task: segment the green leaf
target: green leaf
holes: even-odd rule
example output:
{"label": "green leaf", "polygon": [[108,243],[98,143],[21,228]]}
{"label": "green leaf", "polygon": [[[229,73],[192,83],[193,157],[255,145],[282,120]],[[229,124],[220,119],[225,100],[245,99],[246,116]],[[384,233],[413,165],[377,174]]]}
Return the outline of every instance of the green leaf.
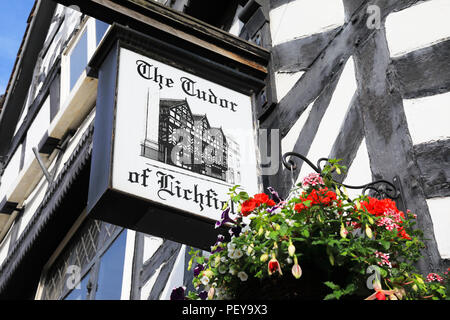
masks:
{"label": "green leaf", "polygon": [[381,245],[383,246],[385,250],[389,250],[391,243],[388,241],[384,240],[380,240]]}
{"label": "green leaf", "polygon": [[310,235],[309,231],[307,229],[303,229],[305,230],[302,230],[301,234],[306,238],[308,238]]}
{"label": "green leaf", "polygon": [[239,194],[240,199],[243,200],[248,200],[249,198],[249,196],[247,192],[243,191],[242,190]]}
{"label": "green leaf", "polygon": [[334,299],[336,298],[334,294],[335,293],[329,293],[331,294],[327,294],[324,298],[324,300],[329,300]]}
{"label": "green leaf", "polygon": [[270,238],[274,240],[277,240],[278,238],[279,233],[276,231],[271,231],[269,235]]}
{"label": "green leaf", "polygon": [[340,288],[340,286],[335,284],[334,283],[330,281],[328,281],[324,282],[325,285],[333,290],[339,290]]}

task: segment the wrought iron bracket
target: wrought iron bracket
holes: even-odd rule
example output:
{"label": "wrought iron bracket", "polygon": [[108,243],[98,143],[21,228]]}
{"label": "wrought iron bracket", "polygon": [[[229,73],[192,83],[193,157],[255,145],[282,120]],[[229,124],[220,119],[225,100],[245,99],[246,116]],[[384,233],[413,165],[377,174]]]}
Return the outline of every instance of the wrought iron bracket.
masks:
{"label": "wrought iron bracket", "polygon": [[[363,185],[355,186],[346,184],[333,180],[333,182],[340,186],[351,189],[362,189],[361,193],[365,194],[368,190],[373,192],[376,197],[387,197],[394,200],[399,199],[401,194],[400,190],[392,183],[386,180],[380,179]],[[293,160],[287,158],[295,157],[299,158],[309,165],[313,170],[322,175],[322,170],[321,163],[330,161],[328,158],[321,158],[318,160],[316,165],[307,158],[299,153],[293,152],[286,152],[282,157],[282,162],[285,167],[290,170],[293,171],[297,169],[297,165]]]}

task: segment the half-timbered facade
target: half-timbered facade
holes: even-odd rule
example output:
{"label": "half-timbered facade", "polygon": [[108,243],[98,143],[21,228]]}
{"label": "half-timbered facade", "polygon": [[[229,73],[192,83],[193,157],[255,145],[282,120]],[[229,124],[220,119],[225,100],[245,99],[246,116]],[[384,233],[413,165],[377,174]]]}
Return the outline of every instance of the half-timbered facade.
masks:
{"label": "half-timbered facade", "polygon": [[[402,192],[396,204],[417,213],[419,227],[425,232],[426,246],[421,272],[440,271],[449,266],[450,252],[450,125],[450,2],[446,0],[236,0],[228,1],[180,0],[163,1],[139,0],[94,0],[88,1],[36,0],[5,96],[0,115],[0,299],[168,299],[173,288],[182,285],[191,287],[192,273],[186,270],[191,246],[207,251],[209,247],[199,239],[190,243],[182,243],[157,232],[149,233],[91,218],[86,214],[95,129],[96,107],[110,84],[98,80],[115,78],[98,62],[109,59],[102,53],[115,39],[144,54],[166,57],[196,74],[208,76],[233,89],[247,92],[252,98],[254,121],[258,132],[261,174],[258,179],[261,192],[271,185],[286,197],[295,181],[311,171],[307,164],[295,158],[297,170],[289,170],[282,165],[281,156],[288,151],[298,152],[314,162],[322,157],[339,158],[350,170],[341,180],[357,186],[380,178],[390,181]],[[143,156],[164,162],[171,150],[173,130],[182,126],[189,128],[193,142],[190,157],[193,164],[185,169],[235,184],[240,184],[244,164],[239,157],[248,151],[218,128],[213,136],[204,135],[212,128],[206,116],[192,113],[187,102],[181,98],[171,101],[162,99],[157,117],[159,140],[146,131],[141,134],[140,149]],[[223,153],[219,164],[199,157],[206,143]],[[196,92],[186,92],[193,99],[207,99]],[[233,105],[224,99],[221,107],[232,111]],[[136,208],[132,204],[125,209],[130,216]],[[240,80],[229,80],[239,74]]]}

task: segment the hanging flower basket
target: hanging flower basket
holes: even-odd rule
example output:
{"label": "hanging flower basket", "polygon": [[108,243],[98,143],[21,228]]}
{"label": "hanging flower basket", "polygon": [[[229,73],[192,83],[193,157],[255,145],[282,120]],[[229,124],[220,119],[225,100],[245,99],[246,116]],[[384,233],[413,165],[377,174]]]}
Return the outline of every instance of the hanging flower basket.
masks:
{"label": "hanging flower basket", "polygon": [[[331,172],[339,173],[347,169],[335,160],[328,160],[328,164],[318,173],[311,174],[304,178],[287,200],[281,198],[273,188],[267,188],[271,197],[264,193],[250,196],[244,191],[238,191],[238,185],[229,190],[230,199],[215,227],[230,225],[230,235],[220,235],[211,248],[211,256],[201,256],[199,251],[190,250],[192,256],[188,268],[193,271],[195,292],[185,292],[183,287],[174,289],[171,299],[262,299],[266,300],[331,299],[373,299],[384,300],[415,299],[446,299],[448,292],[448,274],[431,274],[425,278],[415,270],[414,265],[421,257],[420,250],[424,247],[421,231],[414,228],[416,215],[409,211],[401,212],[390,198],[380,199],[363,195],[351,200],[343,186],[332,179]],[[238,214],[231,217],[230,206],[231,200],[239,207]]]}

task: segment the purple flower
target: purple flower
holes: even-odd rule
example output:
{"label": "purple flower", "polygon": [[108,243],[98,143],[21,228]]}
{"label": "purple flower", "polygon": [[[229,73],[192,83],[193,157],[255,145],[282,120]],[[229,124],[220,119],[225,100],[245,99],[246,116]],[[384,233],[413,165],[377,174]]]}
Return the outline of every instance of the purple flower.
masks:
{"label": "purple flower", "polygon": [[222,247],[218,246],[213,250],[212,249],[211,254],[217,253],[222,251],[225,249]]}
{"label": "purple flower", "polygon": [[235,221],[229,217],[230,207],[228,207],[223,211],[221,216],[221,220],[217,221],[215,225],[215,228],[217,228],[223,225],[228,222],[235,223]]}
{"label": "purple flower", "polygon": [[280,202],[284,200],[279,196],[278,191],[277,193],[273,187],[269,187],[267,188],[269,191],[274,197],[277,202]]}
{"label": "purple flower", "polygon": [[196,268],[195,266],[193,273],[194,271],[194,276],[197,277],[200,273],[203,269],[204,271],[204,265],[202,264],[197,264]]}
{"label": "purple flower", "polygon": [[242,228],[239,226],[236,226],[232,227],[229,231],[230,235],[233,236],[238,237],[241,232]]}
{"label": "purple flower", "polygon": [[171,294],[170,296],[170,300],[185,300],[185,288],[183,287],[180,287],[173,289]]}
{"label": "purple flower", "polygon": [[199,298],[203,299],[201,300],[206,300],[207,296],[208,298],[208,293],[207,291],[203,291],[198,294]]}
{"label": "purple flower", "polygon": [[216,244],[223,243],[225,241],[225,237],[221,234],[219,234],[217,238]]}

